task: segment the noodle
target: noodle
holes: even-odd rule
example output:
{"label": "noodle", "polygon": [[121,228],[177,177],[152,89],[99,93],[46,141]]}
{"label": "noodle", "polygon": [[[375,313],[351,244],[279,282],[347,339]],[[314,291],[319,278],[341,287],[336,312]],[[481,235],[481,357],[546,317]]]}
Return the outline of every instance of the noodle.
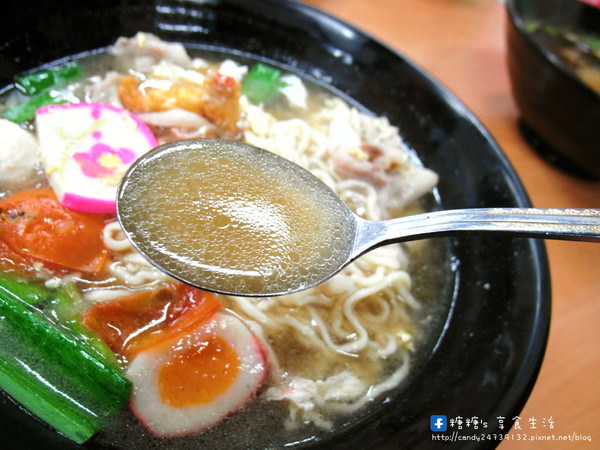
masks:
{"label": "noodle", "polygon": [[[419,309],[419,304],[410,293],[411,280],[407,271],[408,257],[400,245],[379,248],[363,256],[329,281],[306,291],[281,297],[257,299],[221,296],[221,300],[231,310],[251,324],[267,344],[272,367],[271,386],[263,396],[270,400],[287,400],[290,404],[289,428],[305,421],[326,428],[331,426],[330,414],[355,411],[378,395],[396,387],[408,373],[412,335],[409,309]],[[331,147],[326,128],[333,117],[346,117],[359,132],[389,147],[402,145],[396,131],[385,121],[360,114],[339,100],[329,100],[313,122],[318,128],[301,119],[278,120],[263,109],[241,100],[248,126],[245,133],[245,140],[289,159],[305,167],[336,191],[354,212],[367,219],[378,220],[387,218],[388,212],[382,205],[377,188],[366,180],[342,177],[336,170],[334,161],[336,149]],[[140,257],[123,235],[117,222],[111,222],[104,229],[104,242],[117,255],[110,267],[111,273],[129,289],[150,288],[167,277]],[[86,298],[92,301],[108,300],[119,294],[119,290],[106,289],[87,294]],[[291,350],[307,365],[317,369],[299,369],[282,356]],[[382,374],[391,363],[398,367],[391,374],[381,380]]]}
{"label": "noodle", "polygon": [[106,246],[110,249],[114,251],[131,251],[132,247],[130,243],[126,238],[118,222],[114,221],[106,225],[103,231],[103,239]]}

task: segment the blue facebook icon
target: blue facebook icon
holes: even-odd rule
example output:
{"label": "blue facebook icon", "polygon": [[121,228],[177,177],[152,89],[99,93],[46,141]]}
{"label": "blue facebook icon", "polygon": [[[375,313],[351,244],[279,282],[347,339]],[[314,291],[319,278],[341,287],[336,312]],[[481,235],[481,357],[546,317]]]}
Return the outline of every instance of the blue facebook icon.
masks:
{"label": "blue facebook icon", "polygon": [[430,427],[431,431],[442,432],[447,430],[447,417],[444,415],[432,415],[430,419]]}

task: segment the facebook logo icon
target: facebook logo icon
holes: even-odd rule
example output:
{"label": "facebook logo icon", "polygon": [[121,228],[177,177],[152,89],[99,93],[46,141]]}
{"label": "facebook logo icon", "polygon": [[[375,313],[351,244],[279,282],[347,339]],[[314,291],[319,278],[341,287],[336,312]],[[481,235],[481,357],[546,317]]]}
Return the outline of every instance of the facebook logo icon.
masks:
{"label": "facebook logo icon", "polygon": [[430,419],[430,427],[431,431],[442,432],[447,430],[447,417],[444,415],[432,415]]}

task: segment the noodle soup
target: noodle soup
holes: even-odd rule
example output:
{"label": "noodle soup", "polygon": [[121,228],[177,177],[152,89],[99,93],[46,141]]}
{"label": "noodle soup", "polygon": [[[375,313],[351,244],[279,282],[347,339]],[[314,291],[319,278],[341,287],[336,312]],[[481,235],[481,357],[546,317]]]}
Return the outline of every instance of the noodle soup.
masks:
{"label": "noodle soup", "polygon": [[[6,92],[0,103],[7,138],[0,155],[1,191],[0,269],[7,278],[50,294],[25,306],[55,329],[82,345],[131,383],[131,408],[114,406],[118,415],[91,438],[98,444],[128,448],[205,446],[214,449],[226,438],[229,448],[266,448],[321,439],[377,408],[407,378],[418,361],[419,350],[434,340],[444,313],[448,255],[443,248],[420,243],[382,247],[368,253],[323,284],[295,294],[254,299],[206,293],[184,286],[151,266],[127,241],[115,218],[110,195],[130,162],[156,145],[188,138],[238,139],[277,154],[306,168],[328,185],[362,218],[378,220],[415,212],[427,204],[419,201],[436,187],[437,175],[417,164],[395,128],[385,119],[366,114],[342,99],[295,76],[251,60],[232,60],[220,54],[196,53],[142,32],[131,38],[122,38],[106,51],[77,60],[77,69],[51,72],[56,83],[38,93]],[[30,229],[45,231],[43,237],[28,235]],[[171,212],[173,227],[178,226],[176,212]],[[90,351],[90,342],[103,351]],[[156,420],[154,412],[170,419]]]}

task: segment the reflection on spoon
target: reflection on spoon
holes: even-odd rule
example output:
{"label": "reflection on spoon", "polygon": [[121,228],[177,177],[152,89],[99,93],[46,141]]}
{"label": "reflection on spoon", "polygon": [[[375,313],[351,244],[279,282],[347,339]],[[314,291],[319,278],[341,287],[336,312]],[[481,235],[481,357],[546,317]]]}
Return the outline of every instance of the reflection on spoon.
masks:
{"label": "reflection on spoon", "polygon": [[117,200],[117,215],[125,234],[132,244],[156,266],[177,279],[204,289],[235,295],[268,296],[287,294],[314,286],[329,278],[362,254],[378,246],[396,242],[461,232],[497,232],[536,237],[596,241],[600,240],[600,210],[483,209],[442,211],[383,221],[367,221],[355,216],[332,190],[303,168],[270,152],[240,142],[214,139],[200,139],[174,142],[161,146],[146,154],[130,167],[119,188]]}

